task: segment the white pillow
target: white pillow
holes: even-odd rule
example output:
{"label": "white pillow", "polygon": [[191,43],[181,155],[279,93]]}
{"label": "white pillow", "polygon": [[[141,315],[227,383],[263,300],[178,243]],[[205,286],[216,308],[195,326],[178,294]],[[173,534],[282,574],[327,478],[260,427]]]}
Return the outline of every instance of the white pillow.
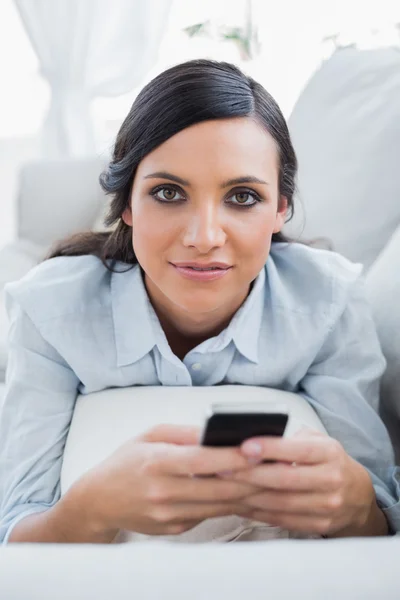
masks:
{"label": "white pillow", "polygon": [[[299,195],[297,202],[298,215],[295,226],[288,227],[288,232],[299,235],[304,220],[303,238],[308,239],[325,237],[332,242],[334,249],[354,261],[369,267],[400,223],[400,188],[399,165],[400,133],[400,50],[394,47],[371,50],[361,50],[354,48],[339,49],[313,76],[300,96],[289,119],[289,127],[299,162]],[[305,205],[303,216],[299,200]]]}
{"label": "white pillow", "polygon": [[[201,425],[211,402],[225,403],[239,401],[243,403],[261,401],[281,404],[287,407],[289,420],[285,435],[292,435],[304,425],[326,434],[326,431],[313,409],[302,397],[287,392],[259,387],[230,385],[207,387],[188,387],[146,386],[110,389],[78,397],[65,449],[61,475],[61,491],[64,495],[72,483],[93,466],[99,463],[125,442],[160,423]],[[291,534],[286,530],[236,516],[205,520],[193,529],[178,536],[161,536],[163,539],[176,542],[243,541],[295,537],[316,537]],[[144,539],[157,540],[159,536],[150,537],[122,530],[114,542],[136,542]]]}

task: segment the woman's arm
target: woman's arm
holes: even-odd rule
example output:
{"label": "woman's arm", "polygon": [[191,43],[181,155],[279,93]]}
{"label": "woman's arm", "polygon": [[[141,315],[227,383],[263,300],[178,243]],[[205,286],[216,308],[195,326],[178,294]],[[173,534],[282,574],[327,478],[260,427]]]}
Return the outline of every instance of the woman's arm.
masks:
{"label": "woman's arm", "polygon": [[365,515],[360,522],[356,522],[349,525],[330,534],[328,537],[347,537],[370,536],[380,536],[389,534],[389,527],[388,522],[383,512],[379,507],[376,501],[375,491],[368,473],[358,462],[353,461],[351,473],[353,484],[352,488],[353,493],[356,497],[354,501],[355,503],[359,498],[364,500],[366,511],[360,513]]}
{"label": "woman's arm", "polygon": [[177,534],[186,531],[205,519],[234,514],[239,509],[242,498],[255,491],[252,485],[224,482],[212,477],[192,477],[192,475],[208,475],[247,467],[247,462],[237,449],[209,449],[198,445],[199,431],[191,428],[169,426],[156,428],[136,439],[129,440],[104,461],[86,473],[60,499],[60,473],[65,443],[69,429],[78,389],[78,378],[58,352],[44,338],[46,329],[40,323],[37,327],[17,303],[11,303],[10,350],[5,397],[0,412],[0,488],[1,508],[0,533],[2,542],[70,542],[107,543],[112,541],[121,528],[151,535]]}
{"label": "woman's arm", "polygon": [[16,523],[9,536],[8,542],[71,543],[111,543],[120,530],[116,529],[105,530],[100,524],[100,520],[96,521],[94,508],[98,499],[95,482],[92,478],[91,474],[87,474],[77,481],[59,501],[51,508],[39,513],[26,516]]}
{"label": "woman's arm", "polygon": [[[386,365],[381,350],[362,281],[358,280],[350,287],[344,310],[332,327],[331,331],[312,365],[301,383],[300,391],[307,401],[313,406],[331,437],[339,441],[347,454],[361,465],[368,474],[374,489],[378,506],[383,512],[393,530],[400,530],[400,468],[395,466],[393,447],[386,429],[378,414],[380,379]],[[374,515],[379,514],[374,507],[371,520],[376,522]]]}
{"label": "woman's arm", "polygon": [[243,445],[242,452],[254,459],[269,459],[276,463],[256,466],[251,471],[237,474],[234,479],[263,487],[264,491],[246,500],[248,513],[244,515],[298,532],[322,534],[329,537],[371,535],[386,535],[389,529],[400,530],[400,469],[395,466],[392,445],[386,430],[378,415],[379,383],[385,364],[360,281],[350,285],[342,310],[331,324],[330,330],[300,385],[299,392],[313,406],[331,437],[307,431],[292,438],[272,439],[259,439],[254,447],[250,442]]}
{"label": "woman's arm", "polygon": [[51,345],[47,343],[29,317],[12,298],[8,296],[7,301],[10,320],[9,347],[5,394],[0,409],[0,542],[7,542],[14,525],[22,519],[31,515],[31,522],[45,522],[48,518],[42,513],[55,506],[60,497],[60,471],[64,447],[75,403],[79,381],[76,375]]}

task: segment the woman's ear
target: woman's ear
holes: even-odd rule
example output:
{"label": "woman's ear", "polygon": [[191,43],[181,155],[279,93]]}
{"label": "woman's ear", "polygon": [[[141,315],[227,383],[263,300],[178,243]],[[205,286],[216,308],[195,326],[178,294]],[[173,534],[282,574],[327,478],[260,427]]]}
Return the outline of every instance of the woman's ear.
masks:
{"label": "woman's ear", "polygon": [[285,223],[288,209],[288,199],[284,196],[280,196],[278,204],[278,211],[277,211],[273,233],[277,233],[281,231]]}
{"label": "woman's ear", "polygon": [[131,208],[129,207],[127,207],[123,212],[121,216],[122,220],[129,226],[132,226],[132,215]]}

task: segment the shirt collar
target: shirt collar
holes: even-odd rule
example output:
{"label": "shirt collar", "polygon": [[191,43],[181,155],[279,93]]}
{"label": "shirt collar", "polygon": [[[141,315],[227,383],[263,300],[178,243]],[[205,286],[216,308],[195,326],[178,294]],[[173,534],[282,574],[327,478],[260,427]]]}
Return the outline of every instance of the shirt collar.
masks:
{"label": "shirt collar", "polygon": [[[151,351],[160,341],[153,323],[154,313],[147,294],[139,265],[127,270],[125,263],[117,263],[117,272],[112,272],[111,281],[112,311],[114,324],[117,359],[117,366],[124,366],[136,362]],[[200,344],[197,350],[204,353],[221,351],[233,341],[238,351],[251,362],[258,363],[258,342],[264,306],[265,269],[264,267],[254,282],[251,292],[244,303],[236,313],[226,329],[217,336]]]}
{"label": "shirt collar", "polygon": [[259,357],[258,353],[259,345],[259,338],[264,310],[265,268],[263,268],[255,281],[252,289],[248,297],[245,302],[233,318],[228,328],[232,326],[232,338],[239,352],[249,360],[255,363],[259,363]]}
{"label": "shirt collar", "polygon": [[221,351],[233,341],[238,351],[246,358],[252,362],[259,363],[258,350],[259,335],[263,317],[264,305],[265,269],[264,267],[254,282],[251,292],[243,304],[233,317],[226,329],[217,336],[202,343],[197,350],[203,353]]}

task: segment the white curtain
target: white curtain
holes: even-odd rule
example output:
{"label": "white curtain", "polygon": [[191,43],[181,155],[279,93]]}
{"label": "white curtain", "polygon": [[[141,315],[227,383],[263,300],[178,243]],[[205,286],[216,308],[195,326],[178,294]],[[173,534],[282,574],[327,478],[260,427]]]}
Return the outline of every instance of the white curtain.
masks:
{"label": "white curtain", "polygon": [[51,102],[42,130],[42,146],[44,156],[55,158],[88,156],[95,152],[94,134],[90,116],[90,101],[97,96],[117,96],[128,92],[137,86],[156,61],[159,46],[167,21],[172,0],[14,0],[40,63],[41,74],[48,82],[51,88]]}

